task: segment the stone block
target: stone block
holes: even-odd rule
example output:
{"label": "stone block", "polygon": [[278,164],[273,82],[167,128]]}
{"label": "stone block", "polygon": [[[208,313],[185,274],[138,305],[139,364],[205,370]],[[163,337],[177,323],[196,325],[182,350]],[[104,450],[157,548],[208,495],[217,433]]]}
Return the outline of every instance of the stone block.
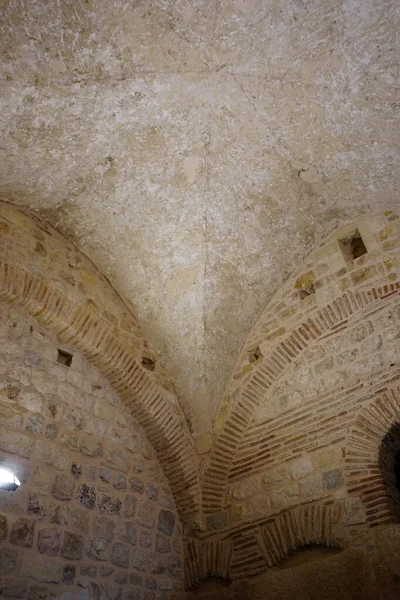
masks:
{"label": "stone block", "polygon": [[18,396],[18,405],[27,410],[34,413],[42,414],[43,408],[43,399],[41,395],[36,393],[26,392],[21,392]]}
{"label": "stone block", "polygon": [[96,494],[95,487],[84,484],[78,488],[77,495],[77,500],[86,508],[91,510],[95,509],[96,503]]}
{"label": "stone block", "polygon": [[28,593],[28,585],[26,581],[21,579],[11,578],[7,578],[3,580],[2,591],[2,596],[4,597],[13,599],[26,598]]}
{"label": "stone block", "polygon": [[62,578],[62,569],[57,560],[50,560],[46,557],[32,556],[29,552],[23,555],[19,572],[21,577],[41,582],[50,583],[60,583]]}
{"label": "stone block", "polygon": [[10,431],[0,426],[0,450],[14,454],[27,458],[31,458],[32,456],[35,443],[33,439],[21,433]]}
{"label": "stone block", "polygon": [[70,510],[70,527],[75,530],[83,534],[88,533],[89,529],[89,514],[86,509],[72,508]]}
{"label": "stone block", "polygon": [[111,576],[114,570],[114,568],[108,565],[101,565],[100,568],[100,576],[106,578]]}
{"label": "stone block", "polygon": [[142,587],[143,583],[143,577],[140,575],[136,573],[131,573],[130,576],[130,583],[133,585]]}
{"label": "stone block", "polygon": [[111,540],[114,534],[115,526],[116,525],[113,520],[106,517],[101,517],[99,516],[94,519],[93,526],[93,535],[98,538],[102,538],[109,541]]}
{"label": "stone block", "polygon": [[86,456],[94,457],[95,458],[102,457],[104,452],[102,444],[93,438],[89,436],[84,436],[81,440],[79,448],[81,453]]}
{"label": "stone block", "polygon": [[58,556],[61,546],[61,535],[60,531],[56,528],[46,528],[39,531],[38,536],[38,541],[37,543],[40,554],[45,554],[49,556]]}
{"label": "stone block", "polygon": [[177,556],[171,555],[168,559],[168,565],[167,569],[169,574],[173,576],[181,576],[182,572],[182,560]]}
{"label": "stone block", "polygon": [[113,480],[113,487],[120,491],[126,491],[127,487],[126,476],[120,473],[114,473]]}
{"label": "stone block", "polygon": [[71,472],[72,476],[76,479],[79,479],[81,476],[83,471],[82,466],[81,464],[73,462],[71,468]]}
{"label": "stone block", "polygon": [[122,568],[129,568],[129,548],[127,545],[120,543],[114,543],[111,549],[111,556],[110,561],[115,565]]}
{"label": "stone block", "polygon": [[82,576],[91,578],[95,578],[97,575],[97,565],[86,564],[81,566],[80,572]]}
{"label": "stone block", "polygon": [[105,595],[108,600],[122,600],[123,592],[122,587],[116,583],[111,581],[106,581],[101,586]]}
{"label": "stone block", "polygon": [[145,486],[142,480],[137,478],[131,478],[129,481],[131,490],[139,494],[144,494],[145,488]]}
{"label": "stone block", "polygon": [[267,490],[269,490],[283,486],[290,483],[291,479],[289,470],[287,465],[281,465],[283,466],[276,467],[267,471],[263,474],[262,479],[264,486]]}
{"label": "stone block", "polygon": [[164,553],[168,553],[170,550],[170,539],[158,533],[156,535],[155,548],[157,552]]}
{"label": "stone block", "polygon": [[111,481],[112,475],[110,470],[105,468],[106,467],[100,467],[99,470],[99,478],[105,483],[110,483]]}
{"label": "stone block", "polygon": [[344,502],[343,521],[343,525],[348,526],[353,525],[362,524],[366,522],[366,514],[363,503],[361,498],[346,498]]}
{"label": "stone block", "polygon": [[233,498],[237,500],[242,500],[259,493],[263,491],[262,476],[254,476],[256,477],[251,477],[239,482],[234,484],[231,489]]}
{"label": "stone block", "polygon": [[302,456],[290,462],[290,468],[291,474],[294,480],[298,480],[303,478],[310,474],[313,470],[313,465],[310,458],[307,456]]}
{"label": "stone block", "polygon": [[137,530],[135,524],[132,522],[124,522],[124,523],[121,527],[121,532],[120,530],[119,538],[128,543],[132,545],[136,545],[137,541]]}
{"label": "stone block", "polygon": [[[286,508],[294,504],[298,501],[299,493],[299,489],[297,485],[293,484],[284,486],[286,487],[273,489],[270,493],[270,497],[274,510],[280,510]],[[304,483],[304,479],[302,483]]]}
{"label": "stone block", "polygon": [[321,474],[317,474],[306,478],[301,481],[301,489],[302,493],[306,499],[315,499],[319,497],[325,493],[324,483]]}
{"label": "stone block", "polygon": [[99,508],[102,513],[106,513],[112,515],[119,516],[121,512],[121,508],[122,504],[119,498],[113,497],[106,494],[102,494],[99,503]]}
{"label": "stone block", "polygon": [[53,488],[52,492],[54,497],[60,500],[66,501],[71,499],[73,495],[75,487],[74,481],[67,475],[57,475],[54,481]]}
{"label": "stone block", "polygon": [[56,424],[48,424],[46,427],[45,433],[45,437],[48,439],[53,440],[57,437],[58,429]]}
{"label": "stone block", "polygon": [[[154,503],[143,500],[140,500],[138,504],[137,515],[137,520],[138,524],[148,528],[153,528],[155,521],[155,507]],[[168,512],[167,510],[163,512]]]}
{"label": "stone block", "polygon": [[173,583],[171,579],[169,578],[161,578],[160,580],[159,578],[158,585],[159,589],[163,591],[171,591],[173,588]]}
{"label": "stone block", "polygon": [[131,566],[140,571],[145,571],[146,568],[148,564],[148,556],[146,551],[139,548],[137,548],[132,551],[131,558]]}
{"label": "stone block", "polygon": [[8,575],[14,572],[16,568],[18,555],[16,551],[13,549],[5,547],[1,547],[0,550],[0,576]]}
{"label": "stone block", "polygon": [[79,442],[78,436],[75,434],[66,433],[61,436],[60,441],[64,446],[70,450],[75,451],[77,451]]}
{"label": "stone block", "polygon": [[129,466],[128,457],[125,453],[117,449],[113,449],[115,450],[110,450],[107,454],[107,463],[115,469],[121,470],[127,473]]}
{"label": "stone block", "polygon": [[137,498],[134,496],[130,495],[126,495],[124,501],[123,514],[125,518],[130,518],[134,516],[135,514],[137,502]]}
{"label": "stone block", "polygon": [[5,515],[0,515],[0,543],[6,539],[8,535],[8,531],[7,518]]}
{"label": "stone block", "polygon": [[52,505],[49,510],[50,522],[56,524],[63,526],[69,526],[70,516],[70,511],[69,507],[62,505]]}
{"label": "stone block", "polygon": [[28,418],[27,423],[24,429],[30,433],[39,435],[42,433],[44,420],[42,416],[40,415],[33,415]]}
{"label": "stone block", "polygon": [[148,548],[152,546],[153,541],[150,532],[146,531],[141,531],[139,541],[139,545],[144,548]]}
{"label": "stone block", "polygon": [[47,513],[46,496],[38,493],[39,492],[31,492],[28,497],[28,514],[32,514],[37,516],[42,519]]}
{"label": "stone block", "polygon": [[86,552],[87,557],[92,560],[104,561],[108,560],[109,554],[109,542],[103,538],[90,537],[88,541],[88,546]]}
{"label": "stone block", "polygon": [[84,542],[83,536],[68,531],[64,531],[64,539],[61,551],[61,556],[68,559],[73,560],[80,560],[82,557]]}
{"label": "stone block", "polygon": [[[161,510],[159,516],[158,529],[170,537],[172,535],[173,527],[173,523],[175,522],[175,518],[174,514],[169,511]],[[215,530],[222,529],[227,525],[226,513],[218,513],[207,517],[207,529],[211,531]]]}
{"label": "stone block", "polygon": [[35,527],[35,521],[22,517],[18,517],[11,527],[10,536],[10,542],[13,544],[28,548],[31,548],[33,544],[34,533]]}
{"label": "stone block", "polygon": [[49,440],[37,440],[35,448],[36,452],[36,459],[39,461],[54,467],[60,470],[69,470],[71,462],[69,453],[57,444]]}
{"label": "stone block", "polygon": [[49,590],[45,587],[32,585],[29,587],[28,600],[46,600],[51,597],[50,596]]}
{"label": "stone block", "polygon": [[344,486],[343,474],[341,469],[334,469],[323,473],[323,480],[328,491],[329,490],[335,490],[340,488]]}
{"label": "stone block", "polygon": [[76,573],[76,566],[71,564],[67,564],[62,567],[62,582],[68,584],[72,584],[74,581]]}
{"label": "stone block", "polygon": [[144,584],[145,589],[157,589],[157,581],[153,578],[146,577]]}

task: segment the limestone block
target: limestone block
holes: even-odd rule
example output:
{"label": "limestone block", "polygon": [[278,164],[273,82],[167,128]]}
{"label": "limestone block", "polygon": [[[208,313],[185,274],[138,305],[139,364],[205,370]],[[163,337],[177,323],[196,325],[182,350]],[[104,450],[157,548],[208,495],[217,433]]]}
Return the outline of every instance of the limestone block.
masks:
{"label": "limestone block", "polygon": [[313,470],[313,465],[311,459],[307,456],[301,456],[290,463],[290,468],[291,474],[294,480],[298,480],[303,478],[310,474]]}
{"label": "limestone block", "polygon": [[116,449],[108,452],[107,455],[107,461],[113,468],[121,470],[127,473],[129,467],[128,463],[128,459],[127,454]]}
{"label": "limestone block", "polygon": [[49,556],[58,556],[61,546],[61,535],[60,531],[56,528],[46,528],[40,530],[38,534],[38,549],[41,554],[45,554]]}
{"label": "limestone block", "polygon": [[52,583],[60,583],[62,578],[62,570],[60,564],[55,560],[50,560],[44,557],[36,557],[29,554],[24,554],[22,558],[20,569],[20,576],[24,578],[31,579],[41,582]]}
{"label": "limestone block", "polygon": [[91,536],[88,540],[88,545],[86,551],[86,555],[89,559],[94,560],[104,561],[108,560],[109,554],[109,542],[103,538],[99,538]]}
{"label": "limestone block", "polygon": [[321,474],[317,474],[304,479],[301,482],[301,491],[303,496],[307,499],[315,499],[319,497],[325,493],[324,483]]}
{"label": "limestone block", "polygon": [[120,473],[114,473],[113,478],[113,487],[120,491],[126,491],[127,487],[126,476]]}
{"label": "limestone block", "polygon": [[366,515],[364,507],[361,498],[346,498],[344,502],[343,525],[347,526],[365,523],[366,521]]}
{"label": "limestone block", "polygon": [[76,566],[71,564],[67,564],[62,567],[62,582],[65,583],[69,584],[73,583],[75,578],[76,572]]}
{"label": "limestone block", "polygon": [[[225,513],[221,512],[221,513],[214,514],[207,517],[207,528],[211,531],[215,530],[222,529],[227,525],[227,519]],[[160,511],[158,529],[163,532],[167,535],[172,536],[172,530],[170,526],[171,520],[172,518],[175,519],[174,515],[168,511]]]}
{"label": "limestone block", "polygon": [[69,453],[54,442],[47,440],[37,440],[35,447],[36,456],[37,460],[44,463],[55,467],[60,470],[69,470],[71,462]]}
{"label": "limestone block", "polygon": [[260,493],[263,489],[263,481],[261,476],[257,476],[255,477],[247,478],[237,483],[233,484],[231,489],[233,498],[237,500],[242,500],[256,494]]}
{"label": "limestone block", "polygon": [[341,488],[344,484],[343,474],[341,469],[334,469],[323,473],[323,477],[324,483],[328,491],[329,490],[335,490]]}
{"label": "limestone block", "polygon": [[0,515],[0,543],[7,538],[8,533],[7,518],[5,515]]}
{"label": "limestone block", "polygon": [[31,548],[33,544],[34,533],[35,527],[35,522],[36,521],[21,517],[16,519],[11,528],[10,535],[10,542],[17,545],[28,548]]}
{"label": "limestone block", "polygon": [[107,514],[119,516],[121,512],[122,503],[119,498],[113,497],[106,494],[102,494],[99,501],[99,507],[101,512]]}
{"label": "limestone block", "polygon": [[26,435],[19,433],[10,431],[0,426],[0,450],[28,458],[32,456],[34,445],[34,440]]}
{"label": "limestone block", "polygon": [[[270,494],[270,498],[273,506],[275,510],[279,510],[287,507],[292,505],[296,503],[299,496],[299,487],[295,484],[290,485],[286,485],[285,487],[272,490]],[[304,479],[302,483],[304,483]]]}
{"label": "limestone block", "polygon": [[71,499],[73,495],[75,487],[74,481],[70,477],[66,475],[57,475],[54,481],[53,488],[53,496],[58,499],[63,501]]}
{"label": "limestone block", "polygon": [[3,580],[2,591],[2,596],[8,598],[15,599],[26,598],[28,591],[28,582],[21,579],[11,578],[7,578]]}
{"label": "limestone block", "polygon": [[286,465],[282,465],[269,470],[265,472],[262,476],[264,487],[268,490],[279,487],[286,484],[290,483],[291,478],[288,466]]}
{"label": "limestone block", "polygon": [[[113,564],[122,568],[128,568],[129,564],[129,547],[124,544],[118,543],[113,544],[111,551],[111,557],[110,559]],[[133,562],[131,563],[135,566]]]}
{"label": "limestone block", "polygon": [[144,494],[145,488],[145,486],[142,480],[137,478],[131,478],[129,481],[130,485],[130,489],[135,492],[140,494]]}
{"label": "limestone block", "polygon": [[122,600],[123,590],[117,583],[110,581],[106,581],[102,583],[102,588],[106,597],[110,600]]}
{"label": "limestone block", "polygon": [[8,575],[14,572],[16,568],[18,555],[16,551],[13,549],[5,547],[0,547],[0,576]]}
{"label": "limestone block", "polygon": [[115,523],[112,519],[105,517],[101,517],[99,516],[94,519],[93,524],[93,534],[95,537],[102,538],[109,541],[111,540],[114,534],[115,527]]}
{"label": "limestone block", "polygon": [[155,508],[154,503],[143,500],[139,500],[137,512],[137,520],[138,524],[148,528],[153,528],[155,521]]}
{"label": "limestone block", "polygon": [[96,505],[96,491],[94,486],[90,486],[83,484],[78,488],[77,495],[77,500],[86,508],[93,510]]}
{"label": "limestone block", "polygon": [[148,548],[151,547],[153,542],[152,537],[150,532],[144,530],[140,532],[139,545],[144,548]]}
{"label": "limestone block", "polygon": [[88,456],[95,457],[99,457],[103,456],[103,448],[102,444],[90,436],[86,436],[81,439],[80,446],[80,451],[83,455]]}
{"label": "limestone block", "polygon": [[170,575],[175,576],[177,577],[181,575],[182,571],[182,562],[180,558],[176,556],[173,555],[168,558],[168,565],[167,569]]}
{"label": "limestone block", "polygon": [[312,461],[316,469],[321,469],[326,470],[329,468],[331,469],[340,466],[342,459],[342,448],[338,444],[333,446],[328,446],[316,451],[312,455]]}
{"label": "limestone block", "polygon": [[65,531],[63,543],[61,551],[61,556],[73,560],[80,560],[82,557],[84,542],[84,537],[73,532]]}
{"label": "limestone block", "polygon": [[137,498],[134,496],[130,495],[126,495],[124,501],[123,514],[125,518],[130,518],[134,516],[135,514],[137,502]]}
{"label": "limestone block", "polygon": [[158,533],[156,535],[155,548],[157,552],[164,553],[168,553],[170,550],[170,540],[166,537]]}

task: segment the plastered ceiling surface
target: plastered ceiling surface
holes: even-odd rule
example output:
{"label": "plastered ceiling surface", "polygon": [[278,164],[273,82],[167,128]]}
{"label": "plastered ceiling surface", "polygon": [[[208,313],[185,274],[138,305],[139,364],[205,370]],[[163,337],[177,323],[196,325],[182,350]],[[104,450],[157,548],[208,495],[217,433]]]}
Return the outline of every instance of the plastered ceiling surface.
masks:
{"label": "plastered ceiling surface", "polygon": [[209,0],[189,1],[57,0],[5,0],[1,6],[0,44],[2,52],[0,122],[1,129],[0,198],[34,210],[79,246],[99,267],[131,305],[170,374],[195,434],[210,431],[213,417],[241,347],[266,303],[304,256],[333,229],[364,214],[379,212],[398,203],[398,84],[400,4],[395,0]]}

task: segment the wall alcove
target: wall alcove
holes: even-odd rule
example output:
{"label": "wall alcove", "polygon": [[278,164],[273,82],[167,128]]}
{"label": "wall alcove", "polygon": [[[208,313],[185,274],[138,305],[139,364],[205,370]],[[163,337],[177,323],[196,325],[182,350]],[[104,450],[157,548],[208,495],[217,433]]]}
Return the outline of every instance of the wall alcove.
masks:
{"label": "wall alcove", "polygon": [[380,446],[379,455],[379,466],[384,487],[387,499],[388,507],[394,519],[400,523],[400,422],[396,421],[390,428],[384,437]]}

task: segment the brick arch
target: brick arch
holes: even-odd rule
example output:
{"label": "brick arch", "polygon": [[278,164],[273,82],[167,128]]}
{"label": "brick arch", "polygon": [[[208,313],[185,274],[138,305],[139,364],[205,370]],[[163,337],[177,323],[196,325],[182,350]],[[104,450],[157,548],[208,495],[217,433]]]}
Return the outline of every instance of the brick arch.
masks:
{"label": "brick arch", "polygon": [[136,320],[105,278],[100,274],[91,262],[65,239],[46,225],[22,211],[5,203],[0,203],[0,299],[12,305],[18,305],[57,335],[61,342],[70,344],[82,353],[108,380],[143,427],[158,455],[170,483],[181,518],[184,522],[200,508],[200,490],[195,452],[185,418],[176,398],[161,385],[155,374],[148,371],[142,358],[149,355],[149,345],[144,339]]}
{"label": "brick arch", "polygon": [[341,528],[341,502],[329,501],[314,502],[286,509],[257,523],[238,526],[229,531],[224,532],[221,537],[191,540],[186,545],[185,552],[186,556],[185,567],[186,587],[191,588],[196,587],[203,581],[210,577],[215,576],[231,581],[242,579],[262,574],[269,568],[273,568],[290,556],[311,544],[331,548],[343,548],[343,539]]}
{"label": "brick arch", "polygon": [[[399,521],[393,508],[394,458],[388,446],[395,440],[390,438],[399,433],[398,424],[400,420],[400,386],[388,388],[377,396],[372,402],[358,413],[350,429],[345,450],[345,482],[349,495],[361,497],[365,508],[367,521],[371,527]],[[400,441],[398,437],[395,441],[400,449]]]}
{"label": "brick arch", "polygon": [[[203,511],[212,518],[224,510],[224,497],[229,477],[240,477],[239,468],[248,473],[252,471],[255,461],[267,460],[273,451],[273,442],[268,441],[268,422],[265,439],[261,445],[250,443],[241,451],[251,424],[268,391],[280,381],[292,363],[300,358],[310,346],[330,338],[338,338],[346,333],[351,326],[382,307],[398,301],[400,285],[396,272],[390,272],[392,267],[388,252],[399,245],[397,228],[389,225],[392,213],[388,211],[387,215],[354,223],[339,231],[333,233],[326,243],[309,255],[303,265],[274,296],[248,338],[230,382],[215,422],[214,443],[203,481]],[[364,236],[369,255],[348,262],[339,241],[349,235],[352,230]],[[313,272],[319,256],[323,256],[327,248],[333,248],[333,271],[329,272],[330,296],[319,292],[318,277]],[[271,326],[271,315],[278,315]],[[290,302],[284,303],[286,296]],[[372,222],[377,229],[372,229]]]}

